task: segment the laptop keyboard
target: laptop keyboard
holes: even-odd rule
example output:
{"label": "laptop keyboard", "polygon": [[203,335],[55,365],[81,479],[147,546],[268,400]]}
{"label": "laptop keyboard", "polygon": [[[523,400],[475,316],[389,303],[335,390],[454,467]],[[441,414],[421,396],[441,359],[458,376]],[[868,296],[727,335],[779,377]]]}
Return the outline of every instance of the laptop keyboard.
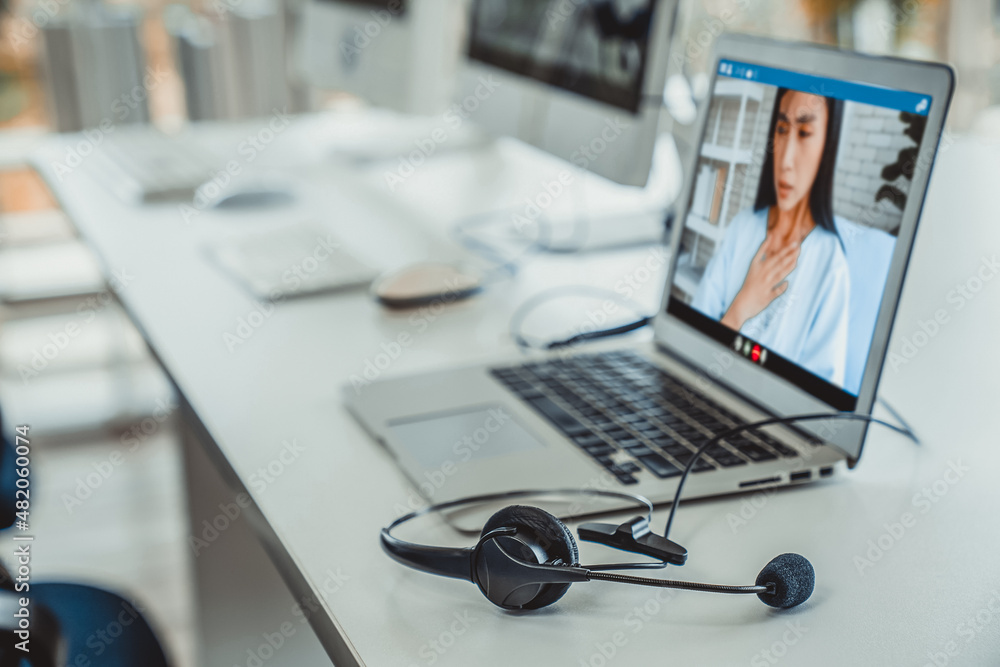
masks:
{"label": "laptop keyboard", "polygon": [[[523,401],[537,411],[623,484],[637,484],[636,474],[645,470],[662,479],[680,475],[698,447],[714,434],[741,424],[744,420],[718,405],[635,353],[626,350],[609,353],[583,355],[492,369],[491,374]],[[708,449],[692,469],[693,473],[739,466],[754,462],[797,457],[798,453],[764,433],[754,432],[728,438]]]}

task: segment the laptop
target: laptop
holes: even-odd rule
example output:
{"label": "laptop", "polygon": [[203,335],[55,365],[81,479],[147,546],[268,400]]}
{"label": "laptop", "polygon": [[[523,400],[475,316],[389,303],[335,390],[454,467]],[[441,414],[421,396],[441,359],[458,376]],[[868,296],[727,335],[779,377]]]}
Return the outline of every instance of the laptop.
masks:
{"label": "laptop", "polygon": [[[871,412],[928,182],[954,87],[950,67],[736,35],[724,35],[717,41],[709,96],[700,111],[697,148],[690,157],[670,244],[670,264],[652,344],[597,352],[583,350],[354,384],[346,389],[346,404],[362,425],[387,448],[427,501],[443,502],[467,496],[518,489],[603,488],[639,493],[658,503],[671,501],[682,471],[698,446],[714,433],[751,420],[827,411]],[[854,420],[823,420],[748,432],[710,448],[693,468],[682,498],[705,497],[807,483],[838,476],[859,462],[868,424]]]}

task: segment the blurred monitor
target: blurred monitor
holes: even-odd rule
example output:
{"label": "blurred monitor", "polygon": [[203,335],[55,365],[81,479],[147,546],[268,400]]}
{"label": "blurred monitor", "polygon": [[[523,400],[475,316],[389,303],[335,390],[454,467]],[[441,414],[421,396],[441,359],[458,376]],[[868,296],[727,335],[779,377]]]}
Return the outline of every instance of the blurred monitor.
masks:
{"label": "blurred monitor", "polygon": [[641,186],[647,183],[656,140],[658,119],[663,100],[669,41],[676,13],[678,0],[471,0],[467,54],[460,69],[457,101],[481,127],[495,134],[513,136],[600,175],[623,184]]}
{"label": "blurred monitor", "polygon": [[320,88],[349,92],[374,105],[409,113],[426,115],[441,112],[450,100],[454,89],[455,68],[459,50],[462,4],[457,0],[307,0],[302,10],[297,59],[298,67],[310,84]]}

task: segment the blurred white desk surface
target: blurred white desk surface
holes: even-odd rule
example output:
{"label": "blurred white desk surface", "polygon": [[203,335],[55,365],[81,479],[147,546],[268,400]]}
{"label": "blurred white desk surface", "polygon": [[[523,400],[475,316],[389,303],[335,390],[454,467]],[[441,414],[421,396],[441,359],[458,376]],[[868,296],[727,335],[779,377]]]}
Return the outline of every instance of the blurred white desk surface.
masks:
{"label": "blurred white desk surface", "polygon": [[[547,286],[565,284],[612,286],[646,259],[642,250],[581,257],[537,257],[514,281],[500,284],[474,299],[445,308],[418,334],[408,313],[387,312],[361,292],[284,302],[232,352],[222,337],[259,306],[206,259],[203,246],[212,239],[310,211],[335,225],[345,237],[373,233],[388,257],[455,251],[434,233],[462,216],[510,202],[484,200],[490,193],[535,192],[549,165],[517,156],[507,146],[441,153],[391,196],[384,184],[385,162],[361,166],[329,159],[336,142],[356,136],[348,121],[312,117],[294,121],[260,157],[261,163],[297,177],[309,193],[299,208],[258,213],[203,213],[186,225],[174,206],[126,207],[78,171],[58,179],[50,164],[64,155],[66,139],[55,139],[35,158],[70,216],[111,272],[130,276],[118,294],[188,403],[212,455],[233,488],[247,487],[266,522],[251,522],[296,597],[311,593],[323,602],[314,622],[319,639],[338,665],[479,665],[798,664],[997,664],[1000,660],[1000,569],[997,565],[1000,451],[997,432],[1000,311],[998,188],[1000,149],[969,139],[959,140],[939,155],[891,345],[905,362],[885,369],[881,393],[909,420],[925,442],[920,448],[883,429],[873,428],[860,465],[842,481],[783,492],[691,503],[681,509],[674,536],[690,550],[689,564],[668,574],[678,579],[749,584],[769,558],[790,550],[810,557],[818,574],[813,599],[794,611],[778,614],[752,597],[675,593],[602,583],[576,584],[558,605],[533,614],[510,614],[494,608],[467,582],[435,578],[398,566],[381,553],[377,534],[415,494],[386,453],[376,445],[342,407],[341,388],[402,331],[412,333],[414,342],[392,365],[390,372],[412,372],[518,354],[506,332],[515,305]],[[274,461],[291,438],[302,446],[301,456],[264,484],[257,471]],[[252,663],[248,651],[263,642],[258,632],[232,645],[217,665]],[[464,543],[442,525],[429,520],[417,537],[428,543]],[[243,130],[221,127],[208,132],[207,143],[224,151]],[[582,544],[584,563],[616,557],[608,549]],[[638,301],[651,310],[658,301],[658,279],[650,281]],[[382,214],[374,221],[351,218],[360,201]],[[276,612],[298,627],[301,620],[287,605]],[[947,320],[935,329],[929,323],[940,310]],[[251,610],[229,605],[236,617]],[[266,665],[282,663],[280,649]]]}

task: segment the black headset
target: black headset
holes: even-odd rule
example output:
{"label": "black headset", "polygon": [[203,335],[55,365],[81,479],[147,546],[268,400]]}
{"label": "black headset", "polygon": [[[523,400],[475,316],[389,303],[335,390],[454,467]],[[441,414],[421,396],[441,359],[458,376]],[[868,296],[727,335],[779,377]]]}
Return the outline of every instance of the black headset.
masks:
{"label": "black headset", "polygon": [[[759,573],[754,585],[730,586],[611,574],[606,570],[636,570],[685,564],[688,555],[684,547],[668,539],[684,484],[698,459],[721,439],[770,425],[822,420],[851,420],[882,425],[920,444],[919,438],[891,407],[886,406],[900,422],[899,426],[870,415],[850,412],[806,414],[768,418],[727,429],[703,442],[686,464],[678,482],[663,535],[651,532],[652,504],[646,497],[620,492],[592,489],[525,490],[475,496],[433,505],[404,515],[381,530],[381,547],[390,557],[406,566],[432,574],[462,579],[475,583],[490,601],[505,609],[539,609],[560,600],[573,582],[604,581],[646,586],[732,594],[756,594],[766,605],[787,610],[808,600],[815,586],[815,572],[810,562],[800,554],[786,553],[773,558]],[[644,507],[647,514],[619,524],[586,523],[579,527],[579,539],[654,558],[656,562],[580,565],[577,545],[570,530],[556,517],[539,508],[515,505],[499,510],[486,522],[476,546],[461,548],[436,547],[403,541],[390,533],[396,527],[418,517],[458,507],[510,500],[524,496],[578,495],[624,499]]]}
{"label": "black headset", "polygon": [[[389,556],[406,566],[432,574],[471,581],[494,604],[507,610],[529,610],[542,608],[559,600],[574,582],[607,581],[637,585],[733,594],[755,594],[767,605],[779,608],[795,607],[808,599],[814,589],[815,573],[808,560],[797,554],[786,553],[773,559],[761,571],[753,585],[731,586],[611,574],[604,571],[665,567],[669,564],[682,565],[687,559],[687,549],[649,529],[653,505],[643,496],[611,491],[574,489],[570,490],[519,491],[476,496],[434,505],[403,515],[381,531],[381,546]],[[439,547],[408,542],[391,535],[393,529],[417,517],[458,507],[502,501],[529,496],[554,496],[579,495],[598,496],[630,501],[645,507],[646,513],[619,525],[595,523],[582,524],[579,529],[579,539],[653,557],[657,562],[580,565],[578,547],[570,529],[558,518],[539,508],[514,504],[498,511],[486,522],[476,545],[472,547]]]}

